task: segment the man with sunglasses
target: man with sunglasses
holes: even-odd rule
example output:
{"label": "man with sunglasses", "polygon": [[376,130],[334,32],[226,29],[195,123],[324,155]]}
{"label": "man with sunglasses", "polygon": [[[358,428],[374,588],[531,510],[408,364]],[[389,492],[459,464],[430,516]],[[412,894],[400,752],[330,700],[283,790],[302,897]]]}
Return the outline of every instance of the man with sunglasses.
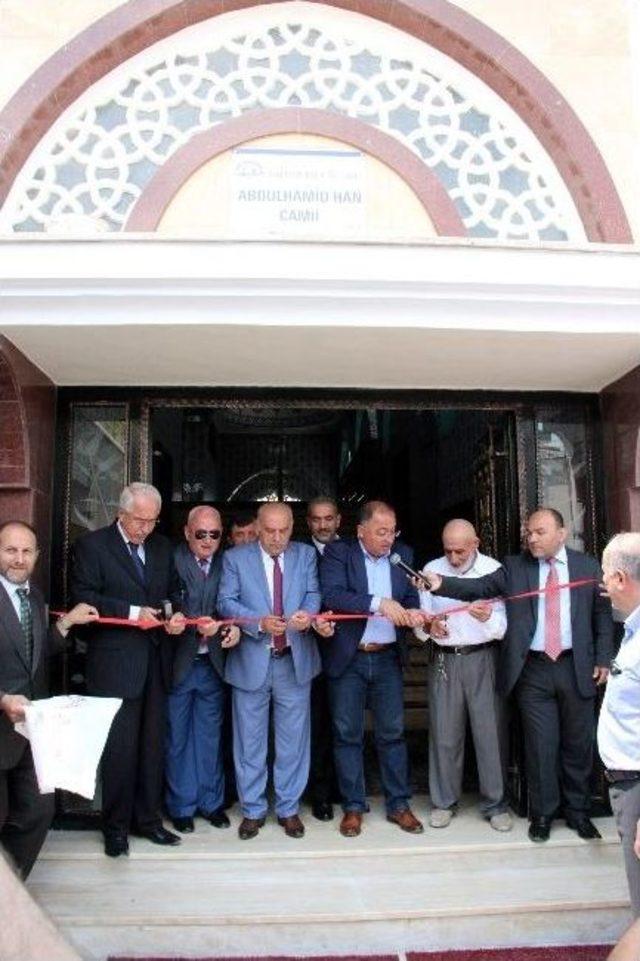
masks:
{"label": "man with sunglasses", "polygon": [[185,539],[175,550],[174,559],[182,589],[182,610],[188,618],[203,618],[197,626],[189,626],[178,641],[173,667],[172,687],[168,699],[168,724],[166,766],[166,807],[176,829],[183,834],[194,831],[194,816],[197,812],[215,828],[228,828],[230,822],[224,810],[225,783],[222,744],[226,691],[223,677],[227,650],[238,643],[241,634],[237,625],[220,628],[214,617],[221,567],[222,521],[218,510],[201,504],[190,511],[184,530]]}
{"label": "man with sunglasses", "polygon": [[[102,617],[125,619],[132,623],[121,625],[92,624],[86,629],[87,651],[87,690],[90,695],[122,698],[123,702],[114,719],[102,758],[102,806],[105,853],[112,858],[129,854],[128,835],[132,831],[160,846],[180,844],[180,838],[162,826],[166,692],[170,684],[173,655],[172,637],[184,631],[184,616],[176,612],[160,625],[164,600],[178,607],[181,599],[171,543],[155,530],[161,507],[161,495],[154,486],[136,481],[122,490],[116,522],[81,536],[75,543],[71,593],[75,603],[84,602],[97,609]],[[141,626],[150,622],[159,621],[151,628]]]}

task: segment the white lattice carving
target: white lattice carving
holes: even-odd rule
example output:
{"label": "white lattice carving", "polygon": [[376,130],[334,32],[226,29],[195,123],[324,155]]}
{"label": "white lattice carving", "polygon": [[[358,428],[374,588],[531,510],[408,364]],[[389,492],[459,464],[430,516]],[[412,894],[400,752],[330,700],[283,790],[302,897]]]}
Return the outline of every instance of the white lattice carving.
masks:
{"label": "white lattice carving", "polygon": [[156,170],[192,137],[246,111],[289,106],[311,107],[344,114],[381,129],[410,148],[435,172],[457,207],[471,236],[509,240],[547,241],[585,238],[583,228],[567,189],[542,146],[508,106],[471,73],[426,44],[364,16],[314,4],[296,2],[259,7],[224,15],[188,28],[136,55],[93,86],[61,116],[27,161],[2,212],[2,228],[17,231],[123,230],[132,206]]}

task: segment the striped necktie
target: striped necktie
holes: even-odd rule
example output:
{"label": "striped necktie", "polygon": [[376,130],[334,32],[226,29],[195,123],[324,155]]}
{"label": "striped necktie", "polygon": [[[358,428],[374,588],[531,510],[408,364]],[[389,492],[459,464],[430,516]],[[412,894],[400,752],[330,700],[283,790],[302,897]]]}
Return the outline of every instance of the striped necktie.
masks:
{"label": "striped necktie", "polygon": [[555,556],[548,559],[549,571],[546,582],[544,637],[544,651],[551,660],[556,661],[562,652],[561,633],[561,617],[560,602],[559,579]]}
{"label": "striped necktie", "polygon": [[29,601],[29,591],[25,588],[19,588],[15,591],[20,603],[20,620],[24,639],[26,662],[31,669],[33,657],[33,620],[30,602]]}
{"label": "striped necktie", "polygon": [[145,579],[145,565],[139,553],[139,545],[131,541],[127,541],[129,548],[135,566],[140,577],[144,581]]}

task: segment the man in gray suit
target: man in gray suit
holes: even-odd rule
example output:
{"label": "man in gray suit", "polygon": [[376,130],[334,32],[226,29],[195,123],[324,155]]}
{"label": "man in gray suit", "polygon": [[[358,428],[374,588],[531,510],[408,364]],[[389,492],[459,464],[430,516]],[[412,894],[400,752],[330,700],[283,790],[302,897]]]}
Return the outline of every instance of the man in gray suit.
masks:
{"label": "man in gray suit", "polygon": [[172,684],[168,697],[168,727],[165,765],[167,809],[175,828],[183,834],[194,831],[194,814],[198,813],[216,828],[229,827],[229,820],[223,808],[225,786],[221,737],[227,693],[223,679],[226,651],[238,643],[240,636],[239,627],[230,625],[220,629],[214,618],[221,567],[219,550],[222,536],[222,521],[218,510],[201,504],[190,511],[184,530],[185,540],[175,549],[174,560],[181,586],[183,612],[190,618],[200,618],[198,625],[189,627],[177,641],[173,666]]}
{"label": "man in gray suit", "polygon": [[309,768],[310,714],[310,686],[321,667],[318,652],[311,628],[321,603],[314,550],[311,546],[290,541],[294,519],[289,505],[269,502],[259,509],[257,521],[258,541],[233,548],[225,553],[217,606],[222,617],[243,619],[241,644],[228,653],[224,678],[232,685],[234,750],[237,786],[243,817],[239,830],[240,839],[254,838],[264,823],[267,810],[267,755],[270,705],[273,705],[275,748],[273,775],[278,822],[290,837],[302,837],[305,829],[298,815],[299,800],[307,781]]}
{"label": "man in gray suit", "polygon": [[57,648],[62,647],[70,626],[95,620],[99,614],[93,606],[81,603],[59,618],[55,626],[48,630],[45,604],[42,595],[30,581],[39,554],[34,529],[20,521],[10,521],[0,526],[0,844],[9,853],[23,880],[29,874],[43,843],[54,812],[54,794],[39,794],[29,741],[14,731],[13,724],[23,719],[30,699],[47,697],[47,657]]}

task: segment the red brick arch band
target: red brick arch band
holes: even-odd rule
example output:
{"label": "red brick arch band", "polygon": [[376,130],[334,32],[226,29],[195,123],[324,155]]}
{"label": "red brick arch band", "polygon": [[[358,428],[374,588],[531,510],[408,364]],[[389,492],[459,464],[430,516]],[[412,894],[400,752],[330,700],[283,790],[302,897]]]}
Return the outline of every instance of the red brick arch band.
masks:
{"label": "red brick arch band", "polygon": [[[308,0],[348,10],[385,22],[439,49],[478,76],[516,111],[549,153],[569,189],[590,241],[627,244],[633,240],[625,212],[606,164],[584,125],[561,94],[527,58],[489,27],[446,0]],[[91,85],[120,64],[157,41],[195,23],[232,11],[260,5],[261,0],[129,0],[79,34],[41,66],[24,84],[0,114],[0,204],[4,201],[15,179],[34,147],[63,111]]]}
{"label": "red brick arch band", "polygon": [[412,189],[429,215],[438,234],[442,236],[466,236],[466,229],[452,201],[435,174],[412,152],[389,135],[357,120],[318,109],[296,107],[254,111],[216,126],[211,130],[196,134],[157,171],[133,207],[125,227],[129,231],[155,231],[166,208],[179,189],[197,169],[209,160],[223,152],[257,137],[292,132],[327,136],[353,146],[378,158],[395,170]]}

